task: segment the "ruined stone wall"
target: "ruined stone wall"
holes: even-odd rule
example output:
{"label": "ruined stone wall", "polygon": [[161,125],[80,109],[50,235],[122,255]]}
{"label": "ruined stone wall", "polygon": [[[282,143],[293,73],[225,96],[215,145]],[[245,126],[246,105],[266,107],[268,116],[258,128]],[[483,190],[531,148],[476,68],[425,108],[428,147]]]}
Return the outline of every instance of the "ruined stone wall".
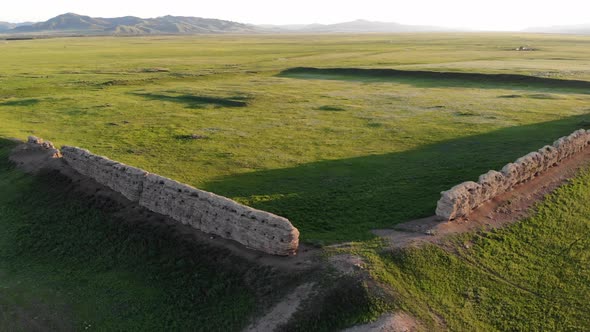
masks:
{"label": "ruined stone wall", "polygon": [[86,150],[72,147],[64,146],[61,151],[64,159],[70,166],[80,173],[84,175],[92,178],[98,182],[120,193],[128,199],[132,201],[139,201],[143,186],[144,179],[147,175],[146,171],[111,160],[105,157],[95,155]]}
{"label": "ruined stone wall", "polygon": [[184,224],[189,225],[204,232],[214,234],[224,238],[234,240],[250,248],[277,255],[290,255],[295,253],[298,247],[299,232],[286,218],[245,206],[227,198],[203,191],[158,175],[93,154],[87,150],[74,147],[64,146],[61,151],[64,161],[75,170],[122,194],[127,198],[150,210],[170,217]]}
{"label": "ruined stone wall", "polygon": [[256,210],[238,203],[227,198],[186,185],[155,174],[149,174],[146,178],[139,204],[155,212],[170,216],[176,220],[208,233],[235,240],[249,247],[264,251],[272,254],[283,255],[294,251],[297,247],[299,232],[288,220],[264,211]]}
{"label": "ruined stone wall", "polygon": [[468,216],[472,211],[485,202],[512,189],[516,185],[526,182],[562,161],[581,151],[590,144],[590,131],[580,129],[567,136],[558,139],[552,144],[530,153],[503,167],[500,172],[492,170],[480,176],[478,182],[468,181],[455,186],[449,190],[441,192],[441,197],[437,204],[436,214],[440,219],[449,220]]}

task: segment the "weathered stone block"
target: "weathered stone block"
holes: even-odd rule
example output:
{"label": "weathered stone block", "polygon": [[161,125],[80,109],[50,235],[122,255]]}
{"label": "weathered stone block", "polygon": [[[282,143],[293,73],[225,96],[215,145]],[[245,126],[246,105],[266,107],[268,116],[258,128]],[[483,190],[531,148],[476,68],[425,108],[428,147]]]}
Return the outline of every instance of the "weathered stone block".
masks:
{"label": "weathered stone block", "polygon": [[440,218],[446,220],[452,220],[461,217],[468,216],[472,209],[482,203],[481,196],[481,191],[482,189],[480,185],[472,181],[468,181],[460,184],[447,191],[441,193],[442,197],[437,204],[436,215]]}
{"label": "weathered stone block", "polygon": [[506,184],[506,180],[503,174],[494,170],[490,170],[488,173],[484,174],[479,177],[478,182],[481,187],[481,200],[484,202],[489,200],[500,194],[504,193],[506,190],[505,186]]}
{"label": "weathered stone block", "polygon": [[502,168],[501,173],[503,174],[505,181],[505,186],[506,190],[510,190],[513,187],[518,183],[520,178],[519,173],[519,167],[514,163],[508,163]]}
{"label": "weathered stone block", "polygon": [[538,150],[539,154],[543,157],[541,171],[545,171],[550,168],[557,165],[558,161],[559,163],[558,156],[558,152],[556,148],[552,146],[548,145]]}
{"label": "weathered stone block", "polygon": [[27,143],[32,144],[41,144],[43,143],[43,139],[35,136],[28,136]]}

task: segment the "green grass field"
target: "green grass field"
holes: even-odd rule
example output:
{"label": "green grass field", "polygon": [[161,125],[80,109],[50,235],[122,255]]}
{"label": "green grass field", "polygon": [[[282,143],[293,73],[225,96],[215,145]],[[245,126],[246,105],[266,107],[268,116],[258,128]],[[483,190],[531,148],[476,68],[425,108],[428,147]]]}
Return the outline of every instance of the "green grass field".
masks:
{"label": "green grass field", "polygon": [[[185,243],[145,225],[130,225],[78,198],[60,178],[26,176],[6,162],[12,143],[5,139],[33,134],[60,144],[75,145],[287,217],[300,229],[302,241],[317,244],[356,241],[348,251],[365,257],[372,277],[386,286],[387,301],[368,298],[366,290],[352,289],[331,296],[320,310],[284,327],[289,331],[331,331],[376,317],[385,310],[402,309],[419,318],[428,330],[446,328],[457,331],[589,330],[590,262],[588,251],[590,172],[586,171],[543,203],[535,216],[500,231],[455,236],[444,249],[432,246],[387,253],[369,231],[432,214],[440,191],[503,165],[576,129],[590,127],[590,60],[590,37],[498,34],[403,34],[393,35],[226,36],[102,38],[68,38],[0,42],[0,331],[25,329],[42,324],[52,330],[164,330],[237,331],[269,303],[284,294],[294,277],[274,274],[198,244]],[[521,53],[512,49],[528,44],[538,51]],[[335,68],[339,70],[292,69],[301,67]]]}
{"label": "green grass field", "polygon": [[[224,252],[194,243],[179,243],[177,239],[148,225],[129,225],[112,214],[98,210],[70,191],[61,178],[52,176],[32,177],[10,167],[5,156],[15,143],[0,140],[0,301],[0,331],[56,330],[197,331],[238,331],[269,302],[277,299],[295,279],[241,261]],[[590,169],[544,201],[535,216],[502,230],[476,234],[467,234],[451,238],[445,250],[435,246],[384,253],[378,240],[362,242],[340,252],[358,254],[366,259],[371,276],[386,286],[387,302],[343,281],[319,308],[298,316],[285,327],[284,331],[331,331],[375,318],[384,311],[401,309],[411,313],[423,322],[426,330],[439,330],[442,326],[454,331],[540,331],[544,330],[583,331],[590,329],[588,317],[590,290],[590,242],[586,235],[590,230],[590,208],[586,203],[590,196]]]}
{"label": "green grass field", "polygon": [[[590,121],[587,87],[546,82],[541,79],[581,80],[590,79],[589,38],[535,35],[481,34],[402,34],[398,35],[230,36],[116,38],[74,38],[6,42],[0,45],[3,56],[0,65],[0,137],[24,137],[32,133],[60,144],[77,145],[107,156],[288,217],[300,230],[304,241],[323,243],[370,238],[369,230],[432,214],[440,191],[499,166]],[[501,81],[485,75],[468,80],[450,75],[423,78],[417,75],[316,74],[290,74],[287,70],[297,67],[367,68],[428,71],[531,75],[542,78],[534,83],[509,77]],[[517,52],[512,49],[525,44],[539,49],[533,52]]]}
{"label": "green grass field", "polygon": [[280,296],[296,276],[289,277],[265,267],[257,266],[241,260],[227,251],[184,240],[163,227],[159,229],[148,223],[129,223],[114,213],[98,209],[73,192],[64,178],[51,175],[32,177],[17,170],[8,163],[7,155],[14,143],[0,139],[0,271],[0,331],[74,331],[89,330],[112,331],[237,331],[245,327],[252,314],[260,313],[260,306]]}
{"label": "green grass field", "polygon": [[550,196],[539,206],[536,215],[507,228],[496,231],[463,235],[451,239],[450,250],[444,250],[436,246],[378,255],[368,252],[375,277],[396,290],[401,300],[400,307],[413,312],[427,322],[432,324],[439,323],[441,318],[450,331],[585,331],[590,330],[590,264],[590,209],[586,203],[590,196],[590,170],[585,170],[579,177]]}

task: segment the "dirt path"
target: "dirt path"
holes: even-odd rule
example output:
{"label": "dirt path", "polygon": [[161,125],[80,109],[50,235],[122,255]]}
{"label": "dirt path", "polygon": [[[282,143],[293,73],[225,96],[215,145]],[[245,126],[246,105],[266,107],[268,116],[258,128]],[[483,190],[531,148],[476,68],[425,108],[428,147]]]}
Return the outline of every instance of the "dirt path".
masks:
{"label": "dirt path", "polygon": [[497,228],[516,222],[530,215],[534,211],[533,206],[554,190],[576,175],[579,171],[590,163],[590,147],[575,156],[550,169],[541,175],[517,187],[511,191],[498,196],[479,207],[467,218],[460,219],[449,222],[438,222],[435,216],[411,221],[396,225],[394,229],[382,229],[374,230],[373,233],[387,240],[391,248],[401,248],[426,242],[435,243],[440,243],[442,239],[449,235],[467,232]]}
{"label": "dirt path", "polygon": [[371,323],[355,326],[344,330],[341,332],[410,332],[422,330],[421,326],[417,320],[411,316],[403,312],[399,312],[391,314],[386,314],[382,316],[377,320]]}
{"label": "dirt path", "polygon": [[287,323],[294,313],[299,309],[301,302],[310,297],[313,291],[314,283],[306,283],[299,286],[291,293],[280,302],[273,307],[269,312],[247,328],[244,332],[258,332],[275,331],[281,325]]}

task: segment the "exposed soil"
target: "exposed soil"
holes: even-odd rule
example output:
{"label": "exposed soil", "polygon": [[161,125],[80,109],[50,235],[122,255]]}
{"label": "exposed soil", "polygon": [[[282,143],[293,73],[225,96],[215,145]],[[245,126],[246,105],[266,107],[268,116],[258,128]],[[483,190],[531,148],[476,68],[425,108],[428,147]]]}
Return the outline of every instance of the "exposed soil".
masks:
{"label": "exposed soil", "polygon": [[288,322],[289,320],[298,309],[303,301],[311,296],[313,291],[314,283],[306,283],[299,286],[281,301],[272,308],[269,312],[247,328],[244,332],[275,331],[280,326]]}
{"label": "exposed soil", "polygon": [[360,256],[353,255],[347,254],[341,254],[328,257],[328,261],[332,267],[342,275],[353,275],[365,269],[366,264]]}
{"label": "exposed soil", "polygon": [[342,332],[410,332],[422,330],[418,321],[413,317],[403,312],[398,312],[391,314],[386,314],[380,317],[377,321],[367,324],[355,326],[351,328],[343,330]]}
{"label": "exposed soil", "polygon": [[534,212],[534,205],[554,190],[576,175],[583,167],[587,166],[590,160],[590,148],[584,150],[573,157],[548,170],[539,176],[523,184],[519,185],[509,192],[500,195],[478,207],[469,217],[446,222],[439,221],[436,216],[414,220],[396,225],[394,229],[382,229],[374,230],[373,233],[387,240],[391,248],[400,248],[427,242],[438,243],[448,235],[497,228],[522,220]]}

